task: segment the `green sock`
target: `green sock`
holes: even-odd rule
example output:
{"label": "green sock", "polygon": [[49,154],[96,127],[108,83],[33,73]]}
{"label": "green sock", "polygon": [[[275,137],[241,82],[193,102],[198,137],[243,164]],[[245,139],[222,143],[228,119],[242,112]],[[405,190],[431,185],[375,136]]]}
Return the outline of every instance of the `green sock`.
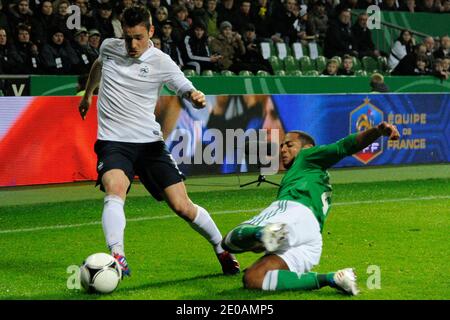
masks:
{"label": "green sock", "polygon": [[310,272],[299,275],[297,273],[285,270],[278,270],[278,275],[277,279],[276,290],[311,290],[318,289],[324,286],[333,286],[334,284],[333,277],[334,273],[322,274],[318,274],[314,272]]}
{"label": "green sock", "polygon": [[245,224],[237,227],[230,231],[224,239],[222,243],[223,248],[231,252],[235,253],[247,251],[252,251],[256,249],[260,246],[259,238],[260,236],[260,232],[264,227],[249,225],[251,224]]}

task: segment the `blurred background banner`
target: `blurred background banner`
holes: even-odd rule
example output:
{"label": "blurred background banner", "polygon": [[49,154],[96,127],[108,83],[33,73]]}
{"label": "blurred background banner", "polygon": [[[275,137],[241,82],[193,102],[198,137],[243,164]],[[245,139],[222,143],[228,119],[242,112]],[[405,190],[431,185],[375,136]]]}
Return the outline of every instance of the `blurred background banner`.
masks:
{"label": "blurred background banner", "polygon": [[[207,95],[207,108],[200,110],[195,109],[186,101],[174,96],[162,96],[156,108],[157,119],[160,123],[166,141],[180,167],[187,175],[232,173],[258,170],[256,166],[247,165],[244,159],[238,159],[240,145],[226,139],[227,132],[248,132],[267,128],[269,138],[271,130],[279,130],[278,143],[288,130],[302,130],[311,134],[319,145],[331,143],[351,133],[367,129],[383,120],[396,124],[402,137],[398,142],[389,142],[385,139],[378,141],[353,157],[348,157],[339,163],[338,167],[450,162],[450,94],[344,94],[338,95]],[[0,186],[29,185],[91,180],[96,180],[96,158],[93,148],[96,137],[97,125],[95,101],[85,121],[81,120],[78,111],[79,97],[0,97]],[[196,149],[201,160],[206,152],[216,158],[214,164],[193,164]],[[223,136],[222,152],[210,152],[219,146],[219,141],[213,137],[218,134]],[[231,151],[234,155],[233,162],[225,158]]]}

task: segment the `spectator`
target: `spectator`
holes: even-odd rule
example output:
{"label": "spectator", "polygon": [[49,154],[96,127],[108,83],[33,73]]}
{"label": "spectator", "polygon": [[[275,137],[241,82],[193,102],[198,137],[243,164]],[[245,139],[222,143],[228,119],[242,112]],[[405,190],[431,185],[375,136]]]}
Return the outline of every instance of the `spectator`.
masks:
{"label": "spectator", "polygon": [[5,10],[3,10],[3,2],[1,1],[5,1],[6,3],[6,0],[0,0],[0,29],[4,29],[8,35],[9,33],[10,35],[10,30],[8,22],[8,18],[6,13],[3,11],[7,11]]}
{"label": "spectator", "polygon": [[280,8],[279,10],[275,11],[273,17],[275,34],[272,37],[272,41],[277,42],[288,42],[292,27],[300,12],[298,5],[296,0],[286,0],[284,3],[284,8]]}
{"label": "spectator", "polygon": [[161,50],[162,48],[161,39],[158,37],[157,36],[153,36],[151,39],[152,43],[153,41],[153,46],[158,49]]}
{"label": "spectator", "polygon": [[396,0],[383,0],[383,1],[380,6],[380,9],[383,11],[395,11],[399,10]]}
{"label": "spectator", "polygon": [[413,75],[427,75],[431,74],[429,67],[429,61],[426,55],[420,54],[421,55],[417,55],[415,62],[415,67],[413,73]]}
{"label": "spectator", "polygon": [[440,41],[440,48],[434,52],[434,58],[442,58],[440,59],[450,58],[450,37],[447,35],[446,35],[442,37]]}
{"label": "spectator", "polygon": [[353,60],[352,56],[348,55],[344,55],[342,61],[342,67],[338,69],[337,75],[349,76],[353,76],[355,74],[353,70]]}
{"label": "spectator", "polygon": [[445,72],[450,73],[450,58],[447,57],[447,58],[442,59],[442,67],[443,71],[447,71]]}
{"label": "spectator", "polygon": [[404,0],[401,5],[399,9],[399,10],[404,11],[406,11],[412,13],[416,12],[416,1],[414,0]]}
{"label": "spectator", "polygon": [[36,43],[40,46],[45,43],[47,43],[49,37],[47,33],[52,27],[56,25],[56,17],[53,11],[53,6],[51,0],[45,0],[38,6],[36,14],[33,16],[31,33],[32,37]]}
{"label": "spectator", "polygon": [[206,26],[206,11],[204,7],[204,1],[202,0],[193,0],[193,7],[189,14],[193,21],[198,21],[196,20],[202,21]]}
{"label": "spectator", "polygon": [[380,56],[380,52],[376,49],[374,44],[372,38],[371,30],[367,26],[367,22],[369,17],[367,13],[364,12],[359,15],[357,21],[353,26],[352,31],[354,42],[354,50],[358,53],[358,57],[361,58],[365,56],[370,56],[375,58]]}
{"label": "spectator", "polygon": [[8,14],[7,16],[10,30],[13,34],[17,34],[17,27],[20,23],[25,24],[31,26],[32,22],[33,13],[29,6],[29,0],[19,0],[16,4],[12,4],[9,8]]}
{"label": "spectator", "polygon": [[399,36],[391,49],[390,55],[388,59],[388,67],[391,71],[397,66],[400,60],[408,54],[412,53],[415,42],[414,38],[409,30],[402,30]]}
{"label": "spectator", "polygon": [[441,3],[440,12],[443,13],[450,13],[450,0],[443,0]]}
{"label": "spectator", "polygon": [[87,29],[95,28],[95,20],[92,15],[92,12],[89,7],[89,2],[86,0],[75,0],[74,4],[78,6],[80,8],[81,18],[81,26],[83,26]]}
{"label": "spectator", "polygon": [[230,22],[225,21],[220,24],[220,35],[211,41],[210,47],[212,52],[217,53],[223,58],[218,61],[220,70],[229,70],[237,74],[243,70],[248,70],[249,66],[241,62],[240,58],[245,54],[245,48],[244,43],[240,34],[232,31],[232,26]]}
{"label": "spectator", "polygon": [[174,15],[172,36],[175,42],[181,45],[182,45],[183,42],[188,29],[190,28],[191,22],[188,18],[188,11],[186,7],[183,5],[178,6],[174,7],[173,12]]}
{"label": "spectator", "polygon": [[75,69],[78,74],[85,74],[90,72],[92,64],[96,60],[98,56],[95,51],[90,48],[89,43],[89,37],[87,29],[84,27],[82,27],[76,31],[74,35],[74,39],[75,39],[74,43],[73,48],[78,58],[79,62]]}
{"label": "spectator", "polygon": [[329,76],[336,76],[338,72],[339,63],[338,62],[336,59],[331,59],[327,61],[326,68],[322,73],[322,75]]}
{"label": "spectator", "polygon": [[2,73],[9,74],[15,74],[19,66],[23,64],[23,62],[21,58],[17,52],[14,45],[8,39],[5,28],[0,28],[0,70],[2,70]]}
{"label": "spectator", "polygon": [[234,0],[222,0],[217,9],[218,14],[218,18],[217,21],[219,26],[223,21],[227,21],[231,23],[231,24],[235,23],[237,11]]}
{"label": "spectator", "polygon": [[97,57],[99,54],[99,50],[102,38],[100,32],[96,29],[90,29],[88,33],[89,39],[89,41],[88,39],[90,49],[94,52]]}
{"label": "spectator", "polygon": [[449,73],[444,68],[444,59],[437,58],[435,61],[434,68],[432,72],[432,75],[442,80],[447,80],[449,77]]}
{"label": "spectator", "polygon": [[307,5],[301,5],[297,17],[294,21],[289,32],[289,43],[298,42],[302,42],[306,45],[308,41],[312,41],[317,39],[319,35],[316,35],[316,31],[313,24],[309,20],[307,10]]}
{"label": "spectator", "polygon": [[207,0],[206,4],[207,4],[204,18],[204,22],[207,28],[207,32],[209,36],[215,37],[219,34],[218,25],[218,13],[216,9],[217,7],[217,0]]}
{"label": "spectator", "polygon": [[389,87],[385,84],[383,75],[382,75],[378,73],[374,73],[373,75],[372,73],[370,84],[372,94],[373,93],[385,93],[389,92]]}
{"label": "spectator", "polygon": [[206,30],[206,26],[200,21],[196,21],[192,26],[185,38],[184,43],[184,49],[183,47],[184,54],[185,68],[189,68],[195,70],[197,74],[201,74],[202,70],[217,70],[217,63],[221,58],[220,54],[215,54],[211,55],[208,46],[208,36]]}
{"label": "spectator", "polygon": [[354,49],[354,39],[350,23],[351,21],[351,12],[347,9],[343,9],[338,16],[338,20],[330,22],[330,25],[327,31],[324,44],[324,55],[329,58],[336,56],[343,56],[344,54],[348,54],[354,56],[358,56],[358,52]]}
{"label": "spectator", "polygon": [[317,1],[313,3],[312,13],[308,15],[308,19],[311,23],[313,27],[313,28],[318,36],[318,41],[323,47],[323,42],[325,38],[326,33],[328,26],[328,18],[325,6],[323,2],[321,1]]}
{"label": "spectator", "polygon": [[426,57],[426,52],[427,50],[425,45],[424,44],[420,44],[415,47],[413,52],[404,56],[390,74],[395,75],[414,75],[415,73],[414,69],[416,68],[416,61],[418,56],[421,55]]}
{"label": "spectator", "polygon": [[420,5],[418,6],[417,11],[420,12],[435,13],[440,12],[440,8],[435,5],[435,1],[433,0],[419,0]]}
{"label": "spectator", "polygon": [[30,33],[31,27],[27,25],[23,24],[19,24],[17,28],[18,29],[17,40],[17,52],[20,56],[23,63],[17,67],[16,73],[27,74],[39,74],[42,69],[42,64],[39,55],[38,46],[30,41]]}
{"label": "spectator", "polygon": [[274,73],[269,61],[264,59],[260,51],[260,41],[256,35],[256,27],[252,24],[248,24],[243,31],[243,41],[245,48],[245,54],[241,56],[241,61],[246,64],[247,64],[246,69],[256,74],[260,70],[266,71],[271,74]]}
{"label": "spectator", "polygon": [[170,20],[166,20],[162,25],[162,29],[161,40],[162,51],[170,56],[175,63],[181,68],[184,66],[181,53],[175,41],[173,40],[172,35],[172,23]]}
{"label": "spectator", "polygon": [[232,24],[235,31],[241,34],[243,33],[244,29],[245,26],[251,23],[253,24],[254,20],[251,14],[251,1],[249,0],[242,0],[241,2],[235,18],[235,24]]}
{"label": "spectator", "polygon": [[430,37],[426,37],[423,41],[423,43],[426,47],[426,54],[428,61],[427,65],[430,67],[432,67],[434,62],[434,58],[435,42],[433,38],[429,36]]}
{"label": "spectator", "polygon": [[155,34],[159,36],[161,36],[162,28],[162,24],[168,19],[169,15],[168,9],[166,7],[162,6],[161,6],[155,11],[156,19],[153,20],[153,25],[155,29]]}
{"label": "spectator", "polygon": [[273,24],[272,19],[273,9],[272,2],[269,3],[269,0],[258,0],[257,4],[252,6],[251,9],[257,36],[261,38],[265,39],[265,41],[269,41],[273,33]]}
{"label": "spectator", "polygon": [[62,30],[56,27],[55,27],[48,33],[51,35],[51,39],[48,43],[44,44],[40,53],[40,57],[46,74],[63,75],[72,74],[76,74],[75,67],[79,64],[79,60],[74,50],[70,44],[65,38]]}
{"label": "spectator", "polygon": [[123,33],[120,21],[113,16],[112,7],[111,2],[106,2],[99,4],[98,9],[94,17],[95,21],[96,29],[99,30],[103,39],[108,38],[118,38],[122,37],[122,33]]}
{"label": "spectator", "polygon": [[156,20],[156,13],[157,9],[161,6],[161,0],[150,0],[148,1],[147,2],[147,8],[150,12],[152,17],[152,20]]}
{"label": "spectator", "polygon": [[56,27],[63,32],[65,40],[72,42],[73,40],[72,30],[68,28],[67,23],[67,21],[70,16],[68,9],[71,3],[67,0],[60,0],[55,2],[56,4],[55,22],[54,26]]}

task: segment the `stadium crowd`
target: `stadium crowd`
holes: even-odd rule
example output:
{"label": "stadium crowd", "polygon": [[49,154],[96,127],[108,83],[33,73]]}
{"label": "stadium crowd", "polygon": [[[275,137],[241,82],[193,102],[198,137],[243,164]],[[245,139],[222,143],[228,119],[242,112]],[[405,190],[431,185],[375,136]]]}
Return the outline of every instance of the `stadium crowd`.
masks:
{"label": "stadium crowd", "polygon": [[[0,74],[86,74],[97,57],[102,39],[122,36],[121,17],[123,10],[131,6],[145,6],[151,13],[155,30],[152,40],[154,45],[169,55],[183,69],[193,69],[199,74],[205,70],[220,71],[229,70],[235,73],[245,70],[255,73],[261,69],[273,75],[272,65],[263,57],[260,47],[260,42],[283,43],[290,45],[295,42],[306,43],[313,40],[323,48],[325,57],[329,59],[323,75],[352,75],[352,57],[386,56],[392,75],[434,75],[448,80],[450,57],[450,38],[444,35],[437,41],[430,36],[417,45],[410,30],[403,30],[393,45],[391,52],[382,52],[375,47],[371,32],[367,26],[369,15],[361,13],[352,25],[351,9],[364,9],[374,4],[387,11],[423,12],[439,14],[450,14],[450,0],[340,0],[256,0],[72,0],[0,0]],[[77,6],[81,16],[79,28],[71,28],[76,21],[73,6]],[[343,62],[337,60],[332,57],[341,57]]]}

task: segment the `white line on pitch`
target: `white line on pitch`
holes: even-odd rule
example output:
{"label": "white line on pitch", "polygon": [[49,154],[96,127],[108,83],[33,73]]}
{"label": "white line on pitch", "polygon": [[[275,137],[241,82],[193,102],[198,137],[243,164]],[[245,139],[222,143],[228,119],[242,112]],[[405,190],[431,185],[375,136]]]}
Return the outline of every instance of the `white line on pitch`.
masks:
{"label": "white line on pitch", "polygon": [[[333,203],[332,206],[346,206],[362,204],[387,203],[392,202],[420,201],[434,200],[443,199],[450,199],[450,196],[429,196],[427,197],[408,198],[390,199],[370,200],[362,201],[340,202]],[[37,227],[31,228],[14,229],[4,230],[0,230],[0,234],[27,232],[46,230],[63,229],[81,227],[101,224],[101,221],[95,221],[91,222],[77,224],[59,225]],[[141,221],[154,220],[167,219],[177,217],[174,213],[170,215],[156,216],[133,218],[127,219],[127,222],[134,222]],[[261,211],[265,208],[254,208],[256,209],[231,210],[212,212],[212,215],[230,214],[239,213],[247,213]]]}

